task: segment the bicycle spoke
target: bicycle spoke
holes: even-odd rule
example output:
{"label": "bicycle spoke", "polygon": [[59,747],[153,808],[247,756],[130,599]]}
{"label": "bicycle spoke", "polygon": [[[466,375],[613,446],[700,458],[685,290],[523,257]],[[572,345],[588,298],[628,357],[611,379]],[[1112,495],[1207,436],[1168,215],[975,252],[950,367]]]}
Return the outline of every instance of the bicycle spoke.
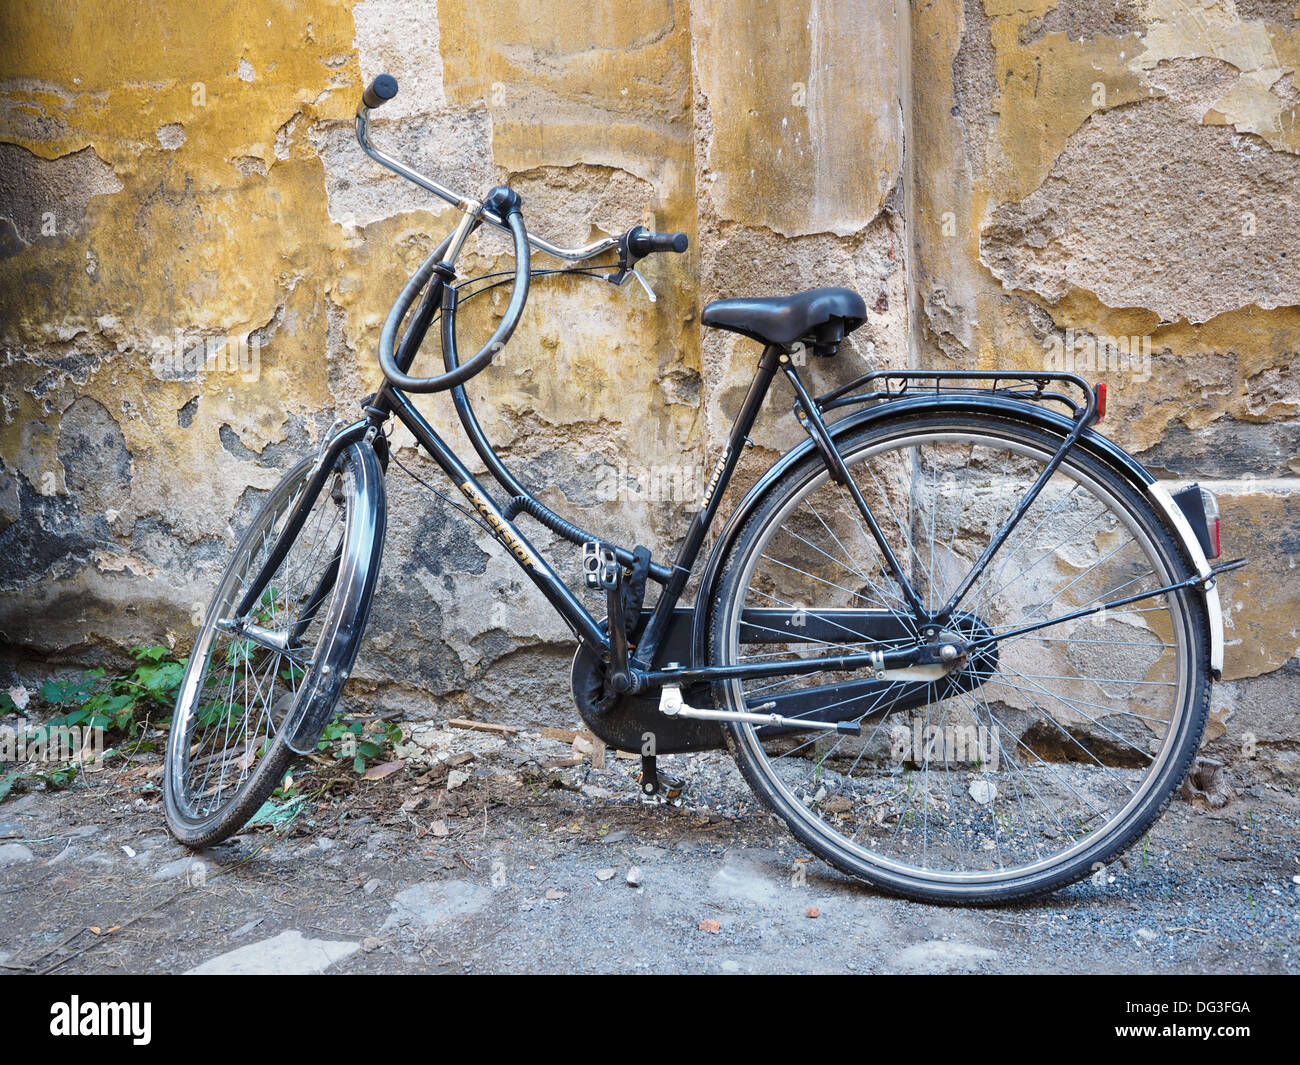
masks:
{"label": "bicycle spoke", "polygon": [[[753,708],[772,696],[796,700],[788,717],[857,722],[860,732],[806,735],[739,726],[740,751],[825,846],[866,870],[878,855],[916,880],[937,883],[955,877],[994,885],[1063,863],[1109,833],[1154,779],[1156,756],[1186,704],[1186,628],[1176,620],[1176,595],[1166,592],[1144,605],[1073,614],[1136,593],[1168,583],[1176,562],[1157,554],[1150,536],[1097,480],[1080,475],[1068,455],[1047,481],[946,625],[970,643],[970,655],[930,679],[857,687],[853,671],[730,681],[735,700]],[[920,640],[919,625],[879,566],[880,549],[841,487],[821,474],[795,483],[786,502],[772,511],[739,561],[744,604],[804,609],[819,625],[812,639],[751,618],[753,649],[738,645],[734,617],[728,661],[804,661],[823,653],[906,647]],[[903,431],[845,457],[891,544],[897,540],[922,602],[941,606],[960,587],[1056,450],[1009,447],[1000,437],[956,432],[912,439]],[[843,642],[828,634],[838,611],[878,604],[895,613],[876,641],[846,630]]]}
{"label": "bicycle spoke", "polygon": [[[271,575],[247,618],[266,632],[295,638],[292,649],[263,646],[233,632],[211,629],[200,674],[195,685],[181,755],[184,793],[176,798],[196,818],[209,816],[241,792],[297,699],[303,679],[313,666],[310,650],[320,630],[320,613],[337,573],[347,516],[339,495],[338,473],[324,485],[278,569]],[[250,583],[276,545],[285,522],[296,506],[297,493],[306,482],[305,468],[297,488],[280,497],[280,503],[259,515],[260,527],[247,543],[246,553],[231,567],[225,603],[216,605],[210,626],[247,592]]]}

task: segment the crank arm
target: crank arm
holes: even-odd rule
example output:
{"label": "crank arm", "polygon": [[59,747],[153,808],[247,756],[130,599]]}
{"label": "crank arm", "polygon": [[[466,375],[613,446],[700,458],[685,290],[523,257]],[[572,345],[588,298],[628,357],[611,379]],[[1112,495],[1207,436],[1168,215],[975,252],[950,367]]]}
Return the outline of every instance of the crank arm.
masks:
{"label": "crank arm", "polygon": [[762,713],[763,710],[777,705],[770,702],[751,711],[726,711],[691,707],[684,702],[679,685],[666,685],[661,690],[659,710],[667,716],[726,722],[740,722],[798,730],[821,730],[856,736],[861,734],[860,722],[854,721],[831,722],[789,718],[773,713]]}

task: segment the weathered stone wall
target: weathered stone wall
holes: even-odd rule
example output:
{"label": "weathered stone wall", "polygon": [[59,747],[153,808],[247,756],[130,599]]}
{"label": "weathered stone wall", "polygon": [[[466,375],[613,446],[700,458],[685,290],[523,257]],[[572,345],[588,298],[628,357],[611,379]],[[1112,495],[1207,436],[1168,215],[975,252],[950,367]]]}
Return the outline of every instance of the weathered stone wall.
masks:
{"label": "weathered stone wall", "polygon": [[[350,121],[363,80],[388,69],[402,90],[376,121],[376,140],[472,192],[505,180],[522,190],[532,226],[569,244],[641,223],[691,234],[691,252],[645,264],[660,301],[589,280],[539,282],[517,341],[473,387],[489,433],[525,480],[584,524],[669,554],[758,354],[750,341],[698,330],[698,308],[710,299],[841,283],[860,290],[870,318],[819,380],[841,380],[872,365],[1043,366],[1080,337],[1136,337],[1133,357],[1100,373],[1113,387],[1107,430],[1170,479],[1198,477],[1222,493],[1228,552],[1253,556],[1253,568],[1225,580],[1229,681],[1218,689],[1214,742],[1227,751],[1252,730],[1274,763],[1296,757],[1300,609],[1296,344],[1300,314],[1294,4],[1163,0],[890,3],[886,0],[646,0],[582,5],[551,0],[186,5],[73,2],[0,12],[0,337],[7,362],[0,390],[0,625],[10,666],[100,660],[162,635],[183,647],[195,613],[258,494],[377,382],[374,338],[400,282],[452,223],[452,212],[379,168],[356,148]],[[419,714],[435,706],[528,721],[568,720],[568,631],[484,536],[395,470],[381,594],[357,676],[357,694]],[[753,476],[796,437],[784,398],[774,399],[743,470]],[[460,437],[447,403],[420,401],[449,439]],[[539,531],[536,543],[571,574],[574,552]],[[473,262],[504,265],[504,243],[484,238]],[[402,462],[435,475],[399,432]]]}
{"label": "weathered stone wall", "polygon": [[[1221,498],[1226,556],[1249,555],[1252,565],[1222,581],[1227,643],[1225,683],[1216,688],[1209,747],[1233,757],[1253,733],[1267,760],[1295,775],[1300,765],[1300,580],[1296,575],[1300,538],[1300,163],[1295,73],[1300,55],[1300,8],[1266,0],[1029,0],[942,0],[912,8],[911,232],[917,357],[922,364],[1057,368],[1067,354],[1086,376],[1110,383],[1109,412],[1103,429],[1165,479],[1201,481]],[[1095,361],[1107,338],[1131,338]]]}

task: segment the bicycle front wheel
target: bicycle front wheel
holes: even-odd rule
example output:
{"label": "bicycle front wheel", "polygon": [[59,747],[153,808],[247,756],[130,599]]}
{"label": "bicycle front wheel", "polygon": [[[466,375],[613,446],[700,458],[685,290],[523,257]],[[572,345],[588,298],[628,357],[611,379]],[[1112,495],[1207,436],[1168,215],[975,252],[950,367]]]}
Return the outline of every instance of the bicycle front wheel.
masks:
{"label": "bicycle front wheel", "polygon": [[354,662],[370,604],[383,541],[385,514],[382,474],[373,449],[354,443],[344,451],[310,505],[309,515],[246,620],[252,627],[239,631],[229,625],[235,609],[272,550],[288,518],[308,489],[317,458],[308,456],[289,471],[265,501],[239,543],[208,608],[182,680],[169,737],[165,772],[164,803],[169,827],[179,841],[194,847],[220,842],[244,826],[279,783],[294,756],[286,741],[288,728],[308,714],[328,715]]}
{"label": "bicycle front wheel", "polygon": [[[1208,708],[1208,627],[1203,598],[1192,588],[1154,596],[1072,621],[1056,618],[1180,581],[1188,572],[1179,544],[1145,497],[1109,466],[1077,448],[1066,457],[945,625],[952,639],[983,644],[958,663],[883,672],[833,672],[720,684],[719,701],[729,709],[771,708],[783,716],[860,723],[861,736],[740,724],[729,727],[736,758],[752,788],[809,847],[838,868],[893,893],[933,901],[985,903],[1052,890],[1104,866],[1148,828],[1182,779],[1197,751]],[[712,662],[717,665],[825,656],[912,645],[927,638],[859,509],[814,454],[784,474],[741,531],[726,561],[710,625]],[[1057,450],[1059,439],[1028,423],[1005,417],[935,413],[894,419],[852,432],[840,444],[848,469],[927,613],[945,604]],[[1049,621],[1054,624],[1002,638],[993,637]]]}

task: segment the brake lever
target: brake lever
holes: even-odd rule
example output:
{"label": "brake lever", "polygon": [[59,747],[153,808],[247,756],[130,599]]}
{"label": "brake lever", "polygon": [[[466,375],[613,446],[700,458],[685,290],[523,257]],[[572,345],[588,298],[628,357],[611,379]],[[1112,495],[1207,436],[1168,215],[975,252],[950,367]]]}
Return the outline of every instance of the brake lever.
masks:
{"label": "brake lever", "polygon": [[[617,269],[605,278],[610,283],[616,286],[621,286],[631,273],[636,273],[634,264],[637,260],[632,257],[628,244],[629,237],[631,230],[620,235],[617,241],[618,259]],[[645,285],[644,278],[641,283]]]}
{"label": "brake lever", "polygon": [[616,286],[621,286],[631,277],[635,277],[642,287],[651,303],[657,303],[657,296],[645,278],[636,268],[635,263],[639,261],[639,257],[633,255],[629,246],[629,239],[631,235],[638,227],[634,227],[619,237],[617,245],[619,256],[618,269],[605,279]]}
{"label": "brake lever", "polygon": [[644,277],[638,270],[633,267],[626,271],[628,275],[635,277],[642,287],[651,303],[657,303],[657,298],[653,290]]}

